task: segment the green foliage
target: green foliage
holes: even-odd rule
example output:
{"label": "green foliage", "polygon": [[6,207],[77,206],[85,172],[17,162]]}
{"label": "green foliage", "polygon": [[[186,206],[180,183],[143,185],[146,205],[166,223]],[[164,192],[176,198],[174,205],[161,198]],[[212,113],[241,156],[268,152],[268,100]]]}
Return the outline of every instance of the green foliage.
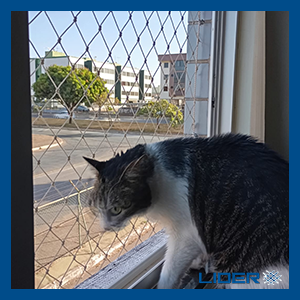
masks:
{"label": "green foliage", "polygon": [[95,103],[99,105],[99,107],[101,107],[105,105],[109,105],[110,103],[109,99],[109,95],[110,95],[108,91],[105,91],[101,93],[97,98],[95,102]]}
{"label": "green foliage", "polygon": [[175,126],[183,123],[183,115],[179,108],[175,105],[170,103],[166,100],[162,99],[158,101],[150,101],[144,106],[139,110],[138,114],[140,115],[144,115],[159,118],[163,116],[167,117],[171,119],[172,124],[173,128]]}
{"label": "green foliage", "polygon": [[114,100],[110,98],[110,94],[111,96],[112,92],[106,92],[106,91],[102,93],[95,102],[96,103],[101,107],[103,106],[116,105],[120,104],[120,100],[116,97]]}
{"label": "green foliage", "polygon": [[[90,103],[96,102],[103,93],[108,93],[108,89],[104,86],[106,82],[90,71],[87,68],[83,69],[77,69],[73,70],[70,66],[65,67],[63,66],[52,65],[47,70],[51,78],[51,80],[47,74],[41,74],[37,81],[33,85],[34,96],[39,100],[52,98],[55,99],[60,100],[60,98],[52,81],[52,79],[56,86],[60,86],[58,91],[68,108],[72,110],[80,100],[87,105]],[[86,89],[86,97],[82,98],[84,93]],[[70,76],[66,76],[70,73]]]}

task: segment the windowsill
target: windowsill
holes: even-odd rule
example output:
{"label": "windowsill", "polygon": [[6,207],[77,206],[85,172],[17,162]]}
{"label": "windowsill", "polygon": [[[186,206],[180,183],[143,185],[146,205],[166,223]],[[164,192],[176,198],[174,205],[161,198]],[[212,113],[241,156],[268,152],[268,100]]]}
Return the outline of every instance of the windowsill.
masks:
{"label": "windowsill", "polygon": [[167,238],[163,230],[162,230],[120,257],[101,270],[97,273],[78,285],[75,289],[132,289],[139,288],[137,289],[153,288],[156,284],[158,280],[164,257]]}
{"label": "windowsill", "polygon": [[[120,257],[101,270],[97,273],[78,285],[75,289],[155,289],[160,275],[164,260],[164,256],[166,248],[167,238],[163,229],[148,239]],[[214,288],[199,284],[199,272],[204,272],[204,269],[200,270],[194,270],[190,269],[181,280],[181,284],[179,288],[185,289]]]}

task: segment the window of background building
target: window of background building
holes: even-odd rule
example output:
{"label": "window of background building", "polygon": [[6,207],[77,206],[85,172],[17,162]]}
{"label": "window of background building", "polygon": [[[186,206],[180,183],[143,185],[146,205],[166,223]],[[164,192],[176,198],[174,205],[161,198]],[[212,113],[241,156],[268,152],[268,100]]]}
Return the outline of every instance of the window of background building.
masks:
{"label": "window of background building", "polygon": [[164,86],[164,91],[168,91],[168,87],[166,86]]}
{"label": "window of background building", "polygon": [[184,70],[185,66],[185,64],[183,60],[179,60],[175,62],[175,70]]}
{"label": "window of background building", "polygon": [[176,72],[176,74],[174,76],[174,83],[176,84],[178,82],[183,83],[184,85],[185,81],[185,73],[183,72]]}
{"label": "window of background building", "polygon": [[164,68],[168,68],[168,63],[166,61],[164,64]]}

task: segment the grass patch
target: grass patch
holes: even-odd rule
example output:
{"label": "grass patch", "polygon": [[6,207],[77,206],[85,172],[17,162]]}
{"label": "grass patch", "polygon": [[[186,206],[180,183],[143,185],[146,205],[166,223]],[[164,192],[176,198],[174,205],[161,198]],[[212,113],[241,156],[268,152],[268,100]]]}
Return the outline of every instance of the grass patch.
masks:
{"label": "grass patch", "polygon": [[65,119],[43,118],[37,118],[39,119],[32,118],[32,122],[33,126],[37,125],[38,126],[46,126],[45,122],[51,127],[61,127],[64,123],[64,128],[72,128],[77,129],[77,126],[83,130],[87,129],[108,130],[108,129],[116,131],[127,132],[125,131],[134,132],[142,133],[140,132],[148,133],[171,134],[183,134],[183,126],[181,125],[169,128],[169,124],[160,124],[158,129],[156,123],[152,124],[151,122],[147,123],[132,123],[115,121],[115,122],[106,121],[88,120],[75,120],[76,124],[75,125],[74,120],[70,125]]}

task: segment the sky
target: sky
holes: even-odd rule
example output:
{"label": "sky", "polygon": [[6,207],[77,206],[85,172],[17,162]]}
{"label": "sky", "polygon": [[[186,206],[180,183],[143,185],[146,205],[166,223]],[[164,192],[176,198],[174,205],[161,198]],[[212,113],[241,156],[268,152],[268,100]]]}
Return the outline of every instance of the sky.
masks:
{"label": "sky", "polygon": [[[51,11],[47,12],[29,12],[29,23],[30,55],[31,58],[44,56],[45,51],[54,50],[65,53],[70,56],[81,57],[90,57],[102,62],[106,61],[111,50],[111,58],[108,59],[109,62],[116,62],[122,65],[131,66],[140,69],[148,69],[153,77],[155,86],[158,86],[160,81],[160,74],[157,55],[167,53],[179,53],[181,47],[183,53],[186,53],[187,20],[188,12],[183,11],[170,12],[144,12],[140,11],[130,12],[123,11],[109,12],[102,11],[98,12],[82,11],[84,12],[56,11]],[[86,53],[86,44],[89,45],[89,53]],[[57,43],[59,36],[61,39],[61,45]],[[131,65],[128,61],[128,55],[130,55]],[[140,40],[137,45],[137,40],[140,34]],[[74,16],[78,20],[74,24]],[[147,67],[144,63],[147,57]],[[155,41],[155,47],[153,48],[153,41]],[[99,25],[101,25],[101,31],[99,31]],[[120,39],[120,30],[122,34]],[[169,43],[169,51],[167,48]]]}

